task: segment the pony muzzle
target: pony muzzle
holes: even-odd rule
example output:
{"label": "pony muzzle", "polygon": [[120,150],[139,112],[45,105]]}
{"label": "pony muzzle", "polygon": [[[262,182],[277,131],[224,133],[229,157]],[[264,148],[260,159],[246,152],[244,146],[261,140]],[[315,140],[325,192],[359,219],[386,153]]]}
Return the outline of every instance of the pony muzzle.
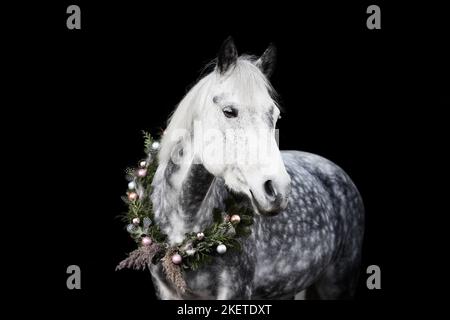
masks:
{"label": "pony muzzle", "polygon": [[259,213],[266,215],[275,215],[287,208],[288,201],[288,197],[290,192],[290,182],[284,186],[277,185],[273,180],[266,180],[263,184],[262,188],[262,192],[255,192],[252,190],[250,190],[251,198],[253,205],[255,206]]}

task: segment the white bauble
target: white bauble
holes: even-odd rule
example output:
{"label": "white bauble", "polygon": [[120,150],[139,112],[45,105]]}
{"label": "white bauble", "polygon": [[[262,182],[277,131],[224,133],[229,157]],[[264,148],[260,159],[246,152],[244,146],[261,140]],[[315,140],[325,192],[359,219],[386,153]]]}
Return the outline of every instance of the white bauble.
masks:
{"label": "white bauble", "polygon": [[221,244],[217,246],[216,250],[219,254],[223,254],[226,253],[227,249],[227,247],[225,245]]}

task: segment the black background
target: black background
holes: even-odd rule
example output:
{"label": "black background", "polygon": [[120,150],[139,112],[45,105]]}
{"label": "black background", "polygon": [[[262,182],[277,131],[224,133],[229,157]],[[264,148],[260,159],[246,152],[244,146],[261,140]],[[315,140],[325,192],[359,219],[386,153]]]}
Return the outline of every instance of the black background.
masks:
{"label": "black background", "polygon": [[[21,19],[12,22],[12,29],[23,31],[19,37],[9,33],[19,62],[10,62],[17,70],[10,82],[26,89],[15,94],[15,111],[22,115],[28,154],[40,178],[32,180],[34,213],[30,213],[34,230],[31,253],[39,273],[39,287],[57,301],[71,304],[106,301],[118,309],[143,303],[154,298],[150,275],[146,272],[114,271],[115,266],[134,246],[118,216],[126,209],[120,198],[126,190],[124,168],[135,165],[142,156],[142,129],[156,134],[164,127],[169,114],[187,91],[197,81],[203,66],[214,58],[221,43],[227,36],[232,35],[240,52],[260,55],[271,41],[278,47],[278,65],[271,82],[279,94],[284,113],[278,124],[281,149],[297,149],[319,154],[338,164],[350,175],[362,194],[367,214],[362,275],[356,298],[362,300],[397,298],[412,295],[411,284],[423,282],[415,276],[416,266],[432,255],[417,236],[417,226],[424,223],[417,202],[421,187],[411,191],[406,186],[414,185],[417,175],[425,175],[412,161],[434,146],[422,135],[422,129],[430,120],[424,110],[448,103],[443,65],[446,32],[438,8],[386,4],[378,1],[382,11],[382,30],[366,29],[366,8],[370,3],[351,4],[319,2],[295,5],[254,3],[246,5],[232,2],[157,6],[150,4],[75,1],[21,8]],[[382,290],[366,290],[365,285],[365,268],[372,264],[380,265],[382,272]],[[82,291],[66,289],[66,267],[72,264],[80,265],[82,272]],[[70,3],[81,6],[82,30],[67,30],[65,10]],[[420,252],[420,263],[411,255]]]}

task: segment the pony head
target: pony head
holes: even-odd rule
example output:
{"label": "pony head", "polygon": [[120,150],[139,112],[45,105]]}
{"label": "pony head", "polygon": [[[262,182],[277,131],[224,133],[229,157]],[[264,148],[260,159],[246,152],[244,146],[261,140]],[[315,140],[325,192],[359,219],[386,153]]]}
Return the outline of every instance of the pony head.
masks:
{"label": "pony head", "polygon": [[280,111],[273,97],[274,91],[267,79],[274,67],[275,48],[271,45],[261,57],[238,56],[233,40],[229,37],[222,45],[213,71],[200,80],[185,96],[172,116],[161,142],[159,157],[161,163],[173,162],[200,163],[213,175],[224,180],[226,186],[234,192],[247,195],[260,213],[276,213],[287,206],[288,197],[290,189],[290,178],[286,171],[275,137],[275,127]]}

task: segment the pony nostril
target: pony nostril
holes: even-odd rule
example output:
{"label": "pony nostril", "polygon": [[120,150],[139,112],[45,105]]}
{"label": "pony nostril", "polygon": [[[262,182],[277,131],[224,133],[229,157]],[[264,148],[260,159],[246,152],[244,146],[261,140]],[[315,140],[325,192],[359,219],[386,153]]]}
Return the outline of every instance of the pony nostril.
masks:
{"label": "pony nostril", "polygon": [[275,197],[276,193],[273,187],[273,185],[272,180],[267,180],[264,184],[264,188],[267,195],[271,197]]}

